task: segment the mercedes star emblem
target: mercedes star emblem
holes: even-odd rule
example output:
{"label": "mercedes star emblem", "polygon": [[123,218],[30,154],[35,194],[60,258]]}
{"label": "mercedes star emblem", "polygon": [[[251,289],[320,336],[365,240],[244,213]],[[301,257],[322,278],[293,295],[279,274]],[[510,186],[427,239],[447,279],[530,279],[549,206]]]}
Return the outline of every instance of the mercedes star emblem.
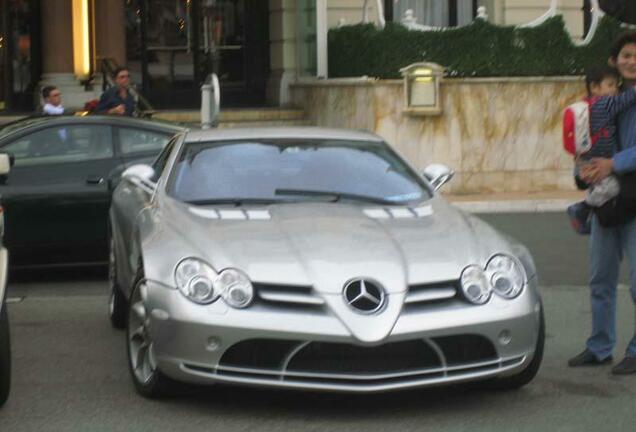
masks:
{"label": "mercedes star emblem", "polygon": [[377,312],[384,306],[385,300],[385,293],[382,287],[375,283],[360,278],[349,281],[345,286],[343,293],[345,301],[349,307],[359,314],[372,314]]}

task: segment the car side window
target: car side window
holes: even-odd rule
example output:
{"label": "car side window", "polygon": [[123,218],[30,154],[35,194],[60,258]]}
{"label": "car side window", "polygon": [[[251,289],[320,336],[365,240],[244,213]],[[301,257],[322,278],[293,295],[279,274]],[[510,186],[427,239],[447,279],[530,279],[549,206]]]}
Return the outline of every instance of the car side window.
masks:
{"label": "car side window", "polygon": [[154,162],[152,166],[154,170],[153,181],[157,181],[161,176],[169,158],[171,152],[174,147],[175,143],[178,141],[178,137],[174,137],[164,148],[163,150]]}
{"label": "car side window", "polygon": [[15,167],[31,166],[104,159],[113,157],[112,136],[111,126],[95,125],[60,125],[41,130],[21,137],[7,145],[3,146],[2,151],[11,153],[15,158]]}
{"label": "car side window", "polygon": [[126,155],[138,153],[147,153],[151,152],[155,153],[163,149],[170,139],[172,135],[164,133],[140,129],[124,128],[118,128],[120,148],[122,155]]}

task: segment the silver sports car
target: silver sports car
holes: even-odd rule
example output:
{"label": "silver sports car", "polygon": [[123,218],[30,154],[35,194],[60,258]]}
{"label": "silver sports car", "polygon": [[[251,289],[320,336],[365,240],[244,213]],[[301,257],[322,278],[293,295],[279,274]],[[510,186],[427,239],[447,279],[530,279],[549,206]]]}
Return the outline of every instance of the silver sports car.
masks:
{"label": "silver sports car", "polygon": [[540,367],[544,341],[543,315],[535,267],[527,249],[479,220],[451,206],[435,191],[453,175],[447,167],[431,164],[421,177],[378,136],[361,132],[315,128],[273,128],[195,131],[178,135],[169,143],[152,166],[138,165],[128,168],[114,193],[110,214],[111,245],[110,264],[111,285],[110,318],[115,327],[126,328],[129,366],[137,391],[151,398],[168,392],[175,381],[198,383],[229,383],[290,388],[356,392],[375,392],[469,381],[485,381],[498,387],[513,388],[529,383]]}

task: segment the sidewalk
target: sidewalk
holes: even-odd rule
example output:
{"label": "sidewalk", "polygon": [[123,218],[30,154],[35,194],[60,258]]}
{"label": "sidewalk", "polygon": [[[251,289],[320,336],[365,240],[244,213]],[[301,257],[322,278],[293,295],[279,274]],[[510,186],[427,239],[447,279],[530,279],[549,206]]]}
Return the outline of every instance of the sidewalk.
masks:
{"label": "sidewalk", "polygon": [[456,195],[442,194],[447,200],[463,210],[473,213],[513,213],[517,212],[522,213],[545,212],[563,212],[569,204],[584,199],[584,192],[574,190],[572,191],[561,191],[526,193],[500,193],[473,195]]}

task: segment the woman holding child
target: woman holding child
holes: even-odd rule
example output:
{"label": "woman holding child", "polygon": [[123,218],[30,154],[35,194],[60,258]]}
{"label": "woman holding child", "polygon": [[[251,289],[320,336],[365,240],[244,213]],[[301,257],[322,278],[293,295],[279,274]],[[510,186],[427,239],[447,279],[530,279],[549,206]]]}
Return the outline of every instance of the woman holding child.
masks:
{"label": "woman holding child", "polygon": [[[629,262],[629,283],[631,296],[636,306],[636,221],[636,212],[625,222],[616,226],[601,226],[597,216],[593,216],[590,243],[589,265],[592,311],[592,332],[587,341],[585,350],[568,361],[570,367],[602,365],[612,362],[612,354],[616,341],[615,323],[616,319],[616,295],[620,263],[624,254]],[[631,105],[618,114],[615,126],[618,135],[613,157],[609,158],[594,158],[582,166],[579,173],[581,180],[590,185],[597,184],[614,174],[619,177],[636,170],[636,105]],[[619,37],[611,49],[610,64],[616,67],[623,81],[622,92],[627,91],[636,84],[636,32],[629,32]],[[623,359],[612,368],[612,373],[619,375],[636,373],[636,333],[628,345]]]}

